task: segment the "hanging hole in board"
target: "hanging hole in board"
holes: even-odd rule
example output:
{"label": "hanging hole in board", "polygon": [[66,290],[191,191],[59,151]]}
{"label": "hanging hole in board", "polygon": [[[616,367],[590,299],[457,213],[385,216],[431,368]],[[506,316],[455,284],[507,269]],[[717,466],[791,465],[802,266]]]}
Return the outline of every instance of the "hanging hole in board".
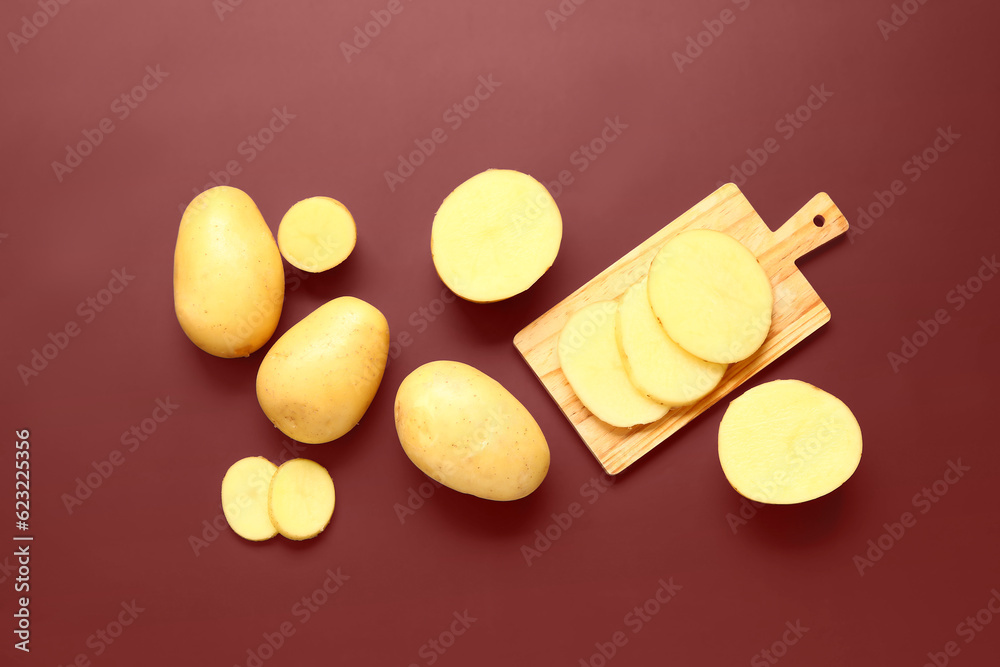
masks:
{"label": "hanging hole in board", "polygon": [[823,227],[825,223],[825,218],[821,215],[816,215],[813,219],[813,224],[817,227]]}

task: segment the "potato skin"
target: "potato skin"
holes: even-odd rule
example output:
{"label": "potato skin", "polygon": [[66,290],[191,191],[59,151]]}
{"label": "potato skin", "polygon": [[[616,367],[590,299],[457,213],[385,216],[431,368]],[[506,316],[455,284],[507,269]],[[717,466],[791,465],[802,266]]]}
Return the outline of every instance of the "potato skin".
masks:
{"label": "potato skin", "polygon": [[549,469],[550,452],[542,431],[528,410],[498,382],[475,368],[455,361],[434,361],[419,367],[404,379],[398,390],[394,408],[396,429],[403,449],[412,462],[428,476],[457,491],[490,500],[505,501],[520,499],[530,494],[542,483]]}
{"label": "potato skin", "polygon": [[219,185],[201,193],[188,205],[181,219],[175,250],[173,278],[175,314],[184,332],[195,345],[212,355],[224,358],[246,357],[263,346],[272,336],[277,326],[284,299],[284,269],[275,239],[252,199],[240,189]]}
{"label": "potato skin", "polygon": [[276,427],[292,439],[309,444],[325,443],[343,436],[360,421],[374,398],[382,379],[388,358],[389,330],[386,319],[377,308],[360,299],[345,295],[321,306],[292,327],[274,343],[261,363],[256,380],[257,399],[263,411]]}

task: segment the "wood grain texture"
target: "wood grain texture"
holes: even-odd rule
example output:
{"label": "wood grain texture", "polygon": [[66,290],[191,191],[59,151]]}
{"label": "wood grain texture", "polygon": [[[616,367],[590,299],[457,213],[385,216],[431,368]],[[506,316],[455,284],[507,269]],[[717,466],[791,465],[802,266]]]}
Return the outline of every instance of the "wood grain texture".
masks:
{"label": "wood grain texture", "polygon": [[[832,314],[794,264],[798,258],[847,231],[849,223],[825,192],[815,196],[778,230],[772,233],[734,183],[719,188],[519,332],[513,343],[608,474],[619,473],[827,322]],[[729,367],[718,386],[698,403],[671,411],[658,422],[629,429],[612,427],[598,419],[580,403],[560,368],[557,350],[558,336],[569,315],[591,302],[619,298],[631,284],[645,276],[656,252],[671,237],[683,231],[700,228],[713,229],[727,233],[753,251],[769,277],[774,294],[771,328],[762,346],[754,355]],[[822,215],[822,227],[813,221]]]}

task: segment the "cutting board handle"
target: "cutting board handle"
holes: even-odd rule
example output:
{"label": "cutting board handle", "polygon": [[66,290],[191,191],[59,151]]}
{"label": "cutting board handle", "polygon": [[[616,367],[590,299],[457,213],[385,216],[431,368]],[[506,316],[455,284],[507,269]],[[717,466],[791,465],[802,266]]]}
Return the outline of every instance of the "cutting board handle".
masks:
{"label": "cutting board handle", "polygon": [[819,193],[814,197],[774,233],[775,245],[768,251],[793,262],[813,250],[846,232],[849,227],[848,221],[826,193]]}

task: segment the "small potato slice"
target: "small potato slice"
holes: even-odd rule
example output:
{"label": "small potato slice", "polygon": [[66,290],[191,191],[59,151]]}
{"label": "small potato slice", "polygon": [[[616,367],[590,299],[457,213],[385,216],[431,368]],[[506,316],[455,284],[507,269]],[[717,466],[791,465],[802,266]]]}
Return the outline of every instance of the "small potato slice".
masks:
{"label": "small potato slice", "polygon": [[805,502],[830,493],[850,478],[859,464],[862,453],[862,436],[860,426],[849,408],[836,397],[807,383],[796,380],[778,380],[759,385],[731,402],[721,422],[719,433],[719,456],[723,471],[733,488],[746,498],[769,504],[791,504]]}
{"label": "small potato slice", "polygon": [[645,396],[629,380],[616,339],[616,325],[618,305],[617,301],[599,301],[584,307],[570,317],[560,334],[558,344],[559,361],[569,384],[585,407],[601,420],[612,426],[625,428],[653,422],[663,417],[670,408]]}
{"label": "small potato slice", "polygon": [[714,230],[698,229],[680,233],[668,240],[653,259],[648,276],[648,294],[652,309],[672,340],[696,357],[716,363],[732,363],[748,358],[762,345],[770,328],[773,297],[769,279],[752,252],[729,235]]}
{"label": "small potato slice", "polygon": [[432,257],[437,272],[445,284],[457,295],[469,301],[484,303],[500,301],[525,291],[547,271],[556,258],[562,238],[562,219],[554,200],[543,184],[528,175],[512,170],[490,169],[469,179],[457,187],[442,203],[434,218],[431,236]]}
{"label": "small potato slice", "polygon": [[299,458],[288,461],[279,466],[271,480],[268,495],[268,510],[271,522],[276,530],[285,537],[294,540],[311,539],[323,531],[331,519],[335,504],[335,488],[329,474],[323,466],[311,460]]}
{"label": "small potato slice", "polygon": [[304,271],[316,273],[330,269],[344,261],[355,247],[357,235],[355,222],[350,212],[341,202],[328,197],[316,196],[297,202],[286,213],[279,224],[277,243],[282,256],[292,265]]}
{"label": "small potato slice", "polygon": [[224,514],[229,525],[237,535],[252,541],[264,541],[275,536],[277,531],[269,519],[268,508],[268,492],[271,480],[278,467],[263,457],[247,457],[236,462],[228,470],[222,482],[221,497]]}
{"label": "small potato slice", "polygon": [[647,281],[643,279],[634,285],[622,296],[617,315],[617,340],[625,368],[632,383],[646,396],[667,406],[676,407],[692,404],[712,391],[722,378],[727,366],[702,360],[684,350],[669,337],[652,311],[647,294]]}

